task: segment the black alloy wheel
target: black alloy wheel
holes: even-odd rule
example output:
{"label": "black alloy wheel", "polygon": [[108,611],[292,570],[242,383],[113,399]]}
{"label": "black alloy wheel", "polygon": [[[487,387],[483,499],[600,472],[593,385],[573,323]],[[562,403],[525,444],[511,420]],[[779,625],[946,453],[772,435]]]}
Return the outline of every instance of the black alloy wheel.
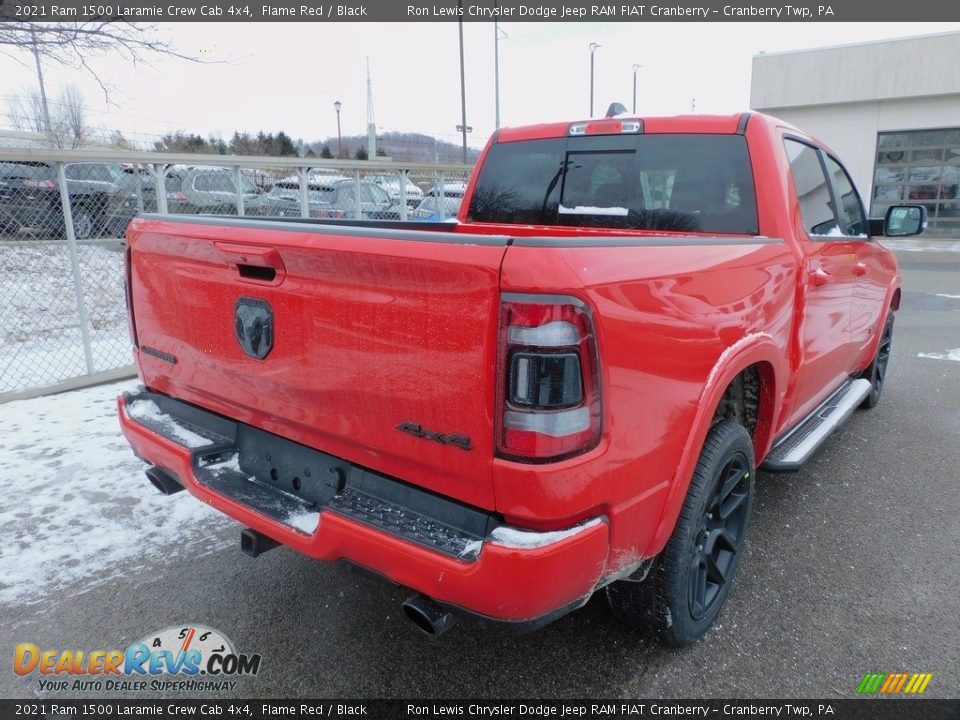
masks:
{"label": "black alloy wheel", "polygon": [[861,374],[861,378],[869,380],[872,386],[870,393],[864,399],[861,406],[867,408],[874,408],[879,402],[881,397],[888,368],[892,349],[892,339],[894,316],[891,310],[886,319],[874,360],[868,368]]}
{"label": "black alloy wheel", "polygon": [[663,550],[654,560],[648,574],[639,581],[628,578],[606,586],[608,601],[615,615],[624,623],[673,646],[689,645],[704,635],[719,615],[732,586],[734,577],[743,555],[754,495],[754,450],[750,433],[733,419],[718,421],[709,431],[672,534]]}
{"label": "black alloy wheel", "polygon": [[726,595],[725,589],[737,565],[746,531],[751,478],[750,464],[746,457],[738,453],[727,462],[720,472],[713,497],[708,507],[699,520],[688,573],[688,604],[691,617],[695,620],[701,620],[713,610],[716,603]]}

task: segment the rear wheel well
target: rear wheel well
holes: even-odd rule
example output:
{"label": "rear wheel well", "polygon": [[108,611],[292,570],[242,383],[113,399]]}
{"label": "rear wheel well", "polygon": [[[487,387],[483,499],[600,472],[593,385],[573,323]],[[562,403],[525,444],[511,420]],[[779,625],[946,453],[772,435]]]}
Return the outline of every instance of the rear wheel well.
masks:
{"label": "rear wheel well", "polygon": [[894,292],[891,301],[890,306],[891,310],[896,311],[900,309],[901,297],[901,289],[897,288]]}
{"label": "rear wheel well", "polygon": [[753,440],[754,447],[758,449],[765,447],[771,428],[771,423],[773,392],[773,371],[769,364],[760,362],[749,366],[741,371],[729,384],[719,402],[713,416],[711,427],[727,419],[733,420],[746,428]]}

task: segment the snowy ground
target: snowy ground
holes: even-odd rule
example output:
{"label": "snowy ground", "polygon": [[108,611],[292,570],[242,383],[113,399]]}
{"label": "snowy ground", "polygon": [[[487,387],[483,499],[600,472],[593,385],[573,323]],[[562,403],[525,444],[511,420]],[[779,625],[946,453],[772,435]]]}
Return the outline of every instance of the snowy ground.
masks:
{"label": "snowy ground", "polygon": [[[68,248],[64,242],[0,242],[0,306],[5,310],[0,316],[0,393],[49,384],[86,374],[79,315]],[[101,241],[95,244],[78,244],[77,251],[96,372],[123,367],[131,363],[123,285],[124,279],[122,244],[118,241]]]}
{"label": "snowy ground", "polygon": [[151,565],[215,551],[230,543],[220,531],[232,522],[184,492],[168,498],[157,493],[143,476],[144,464],[135,458],[120,431],[116,415],[115,395],[136,385],[134,380],[56,395],[0,405],[0,523],[5,539],[0,545],[0,605],[20,606],[38,603],[58,593],[78,594],[116,577],[136,573],[148,558]]}

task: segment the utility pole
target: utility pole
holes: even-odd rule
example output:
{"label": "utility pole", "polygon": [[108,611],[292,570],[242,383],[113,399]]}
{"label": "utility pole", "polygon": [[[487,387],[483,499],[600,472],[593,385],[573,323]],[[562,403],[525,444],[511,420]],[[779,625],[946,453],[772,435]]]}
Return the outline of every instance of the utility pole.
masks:
{"label": "utility pole", "polygon": [[366,58],[367,70],[367,130],[368,160],[373,161],[376,155],[376,129],[374,115],[373,97],[370,70],[369,57]]}
{"label": "utility pole", "polygon": [[637,112],[637,76],[638,70],[644,66],[637,64],[633,64],[633,106],[632,111],[635,116]]}
{"label": "utility pole", "polygon": [[51,146],[54,145],[53,138],[53,130],[50,119],[48,103],[37,40],[35,30],[31,28],[30,32],[32,41],[31,48],[34,56],[42,106],[44,125],[44,131]]}
{"label": "utility pole", "polygon": [[338,158],[342,159],[343,155],[342,142],[341,128],[340,115],[342,104],[338,99],[334,104],[335,109],[337,117],[338,139]]}
{"label": "utility pole", "polygon": [[601,47],[601,45],[597,43],[593,42],[589,44],[590,52],[590,108],[589,117],[594,117],[594,56],[597,48]]}
{"label": "utility pole", "polygon": [[497,20],[494,21],[495,41],[495,125],[496,129],[500,129],[500,102],[499,43],[500,39],[509,39],[507,33],[500,28]]}
{"label": "utility pole", "polygon": [[495,129],[500,129],[500,107],[499,78],[499,28],[497,19],[494,22],[495,48]]}

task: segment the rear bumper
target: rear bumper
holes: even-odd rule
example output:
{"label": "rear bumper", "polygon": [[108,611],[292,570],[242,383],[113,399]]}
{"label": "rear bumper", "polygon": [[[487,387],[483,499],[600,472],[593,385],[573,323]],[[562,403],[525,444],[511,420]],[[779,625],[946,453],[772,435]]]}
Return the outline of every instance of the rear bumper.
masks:
{"label": "rear bumper", "polygon": [[[173,399],[145,392],[118,397],[118,410],[122,431],[139,457],[172,473],[190,493],[245,525],[308,556],[325,561],[347,560],[420,592],[453,609],[478,617],[483,624],[528,629],[542,625],[585,603],[603,581],[608,553],[608,524],[601,517],[561,532],[537,533],[503,526],[495,516],[424,492],[412,486],[218,416]],[[307,461],[341,479],[339,484],[317,485],[311,497],[303,485],[295,496],[272,487],[260,469],[252,480],[248,471],[257,464],[264,444],[294,458],[298,468]],[[156,400],[162,404],[161,420],[144,414],[138,402]],[[289,511],[276,510],[285,503]]]}

